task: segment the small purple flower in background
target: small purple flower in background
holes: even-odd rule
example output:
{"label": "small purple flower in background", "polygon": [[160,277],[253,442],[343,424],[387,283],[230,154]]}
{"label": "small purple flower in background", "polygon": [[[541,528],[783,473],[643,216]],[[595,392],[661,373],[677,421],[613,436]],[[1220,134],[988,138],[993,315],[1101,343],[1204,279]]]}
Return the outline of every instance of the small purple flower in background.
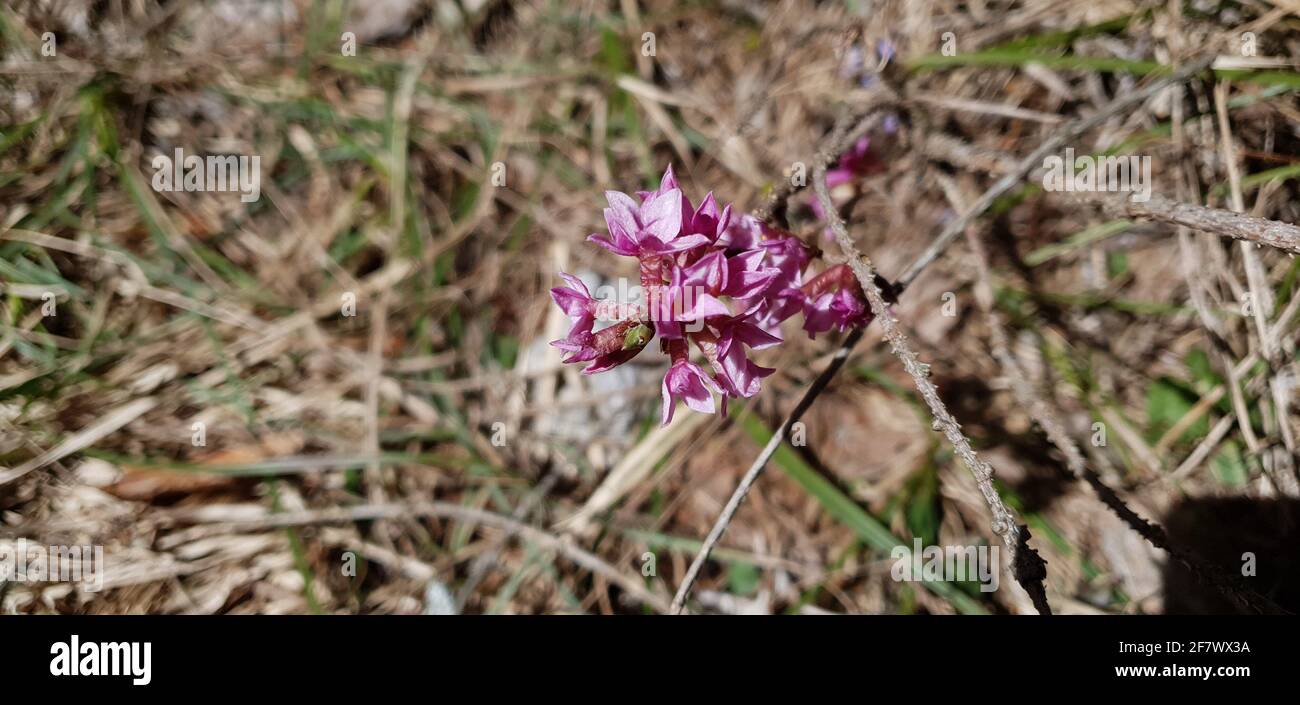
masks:
{"label": "small purple flower in background", "polygon": [[855,43],[848,48],[844,56],[840,66],[840,78],[847,80],[854,80],[859,78],[863,72],[865,63],[865,55],[860,45]]}
{"label": "small purple flower in background", "polygon": [[876,52],[882,66],[892,60],[896,53],[896,49],[892,42],[886,38],[882,37],[877,40],[876,47]]}
{"label": "small purple flower in background", "polygon": [[[878,171],[883,167],[870,150],[870,138],[864,135],[846,152],[841,156],[836,166],[826,172],[826,182],[828,189],[834,190],[839,186],[851,183],[860,178]],[[826,220],[826,213],[819,200],[814,195],[809,202],[810,208],[819,220]],[[834,240],[829,226],[822,231],[826,240]],[[844,200],[842,195],[832,192],[832,198],[838,203]]]}
{"label": "small purple flower in background", "polygon": [[892,42],[886,38],[879,38],[875,44],[875,62],[872,66],[867,64],[866,51],[861,43],[854,43],[846,50],[840,66],[840,77],[845,80],[855,81],[860,88],[870,88],[875,82],[877,76],[888,63],[892,61],[896,53],[896,49]]}
{"label": "small purple flower in background", "polygon": [[[551,289],[552,298],[573,323],[566,337],[550,344],[567,353],[564,363],[591,362],[582,372],[590,375],[624,364],[642,352],[657,334],[670,363],[662,381],[662,424],[670,423],[678,400],[697,412],[715,413],[715,393],[725,414],[729,398],[750,398],[760,392],[761,380],[776,371],[753,362],[748,353],[780,345],[779,324],[802,311],[805,329],[811,334],[865,324],[871,317],[846,265],[839,265],[807,279],[810,249],[794,235],[768,226],[748,214],[733,217],[731,205],[720,206],[710,192],[697,208],[685,197],[670,166],[656,191],[638,192],[639,201],[617,191],[606,192],[608,206],[604,211],[608,234],[593,234],[587,239],[617,255],[636,258],[648,306],[595,300],[580,279],[561,272],[567,286]],[[836,167],[851,179],[870,164],[866,137]],[[608,319],[612,311],[619,320],[597,331],[595,321]],[[692,348],[700,355],[701,363],[691,362]]]}
{"label": "small purple flower in background", "polygon": [[864,135],[846,152],[841,157],[835,169],[827,170],[826,179],[828,188],[833,188],[841,184],[849,182],[858,176],[867,174],[872,166],[870,159],[870,138]]}
{"label": "small purple flower in background", "polygon": [[881,128],[884,133],[891,135],[895,135],[900,127],[900,123],[897,115],[893,113],[887,113],[882,122]]}

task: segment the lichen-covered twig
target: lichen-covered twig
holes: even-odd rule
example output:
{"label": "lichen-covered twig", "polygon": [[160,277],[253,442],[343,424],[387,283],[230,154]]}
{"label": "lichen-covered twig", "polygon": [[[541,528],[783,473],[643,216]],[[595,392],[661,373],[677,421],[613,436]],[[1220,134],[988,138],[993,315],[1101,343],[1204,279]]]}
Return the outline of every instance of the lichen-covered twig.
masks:
{"label": "lichen-covered twig", "polygon": [[[1128,526],[1155,547],[1161,549],[1184,566],[1201,581],[1211,584],[1226,597],[1255,612],[1276,614],[1283,612],[1273,601],[1241,584],[1216,566],[1206,562],[1197,555],[1173,544],[1164,529],[1157,523],[1147,520],[1132,509],[1087,464],[1082,452],[1052,408],[1035,389],[1011,352],[1001,316],[993,305],[992,281],[986,252],[974,228],[968,228],[966,233],[976,268],[976,300],[988,323],[993,355],[1005,372],[1018,403],[1042,429],[1047,437],[1065,457],[1067,469],[1075,478],[1088,484],[1104,504]],[[950,200],[956,200],[950,192]]]}
{"label": "lichen-covered twig", "polygon": [[1300,254],[1300,226],[1219,209],[1184,203],[1155,195],[1145,202],[1132,202],[1127,194],[1098,192],[1075,194],[1081,199],[1100,203],[1109,215],[1158,221],[1235,239],[1270,246],[1294,254]]}
{"label": "lichen-covered twig", "polygon": [[[1022,180],[1049,154],[1059,149],[1068,141],[1133,105],[1137,104],[1169,86],[1179,84],[1209,67],[1215,56],[1207,55],[1156,81],[1145,88],[1113,101],[1094,114],[1074,121],[1046,141],[1027,157],[1017,162],[980,197],[971,208],[949,222],[926,250],[912,262],[899,278],[893,282],[895,295],[901,294],[967,227],[999,198]],[[855,331],[846,338],[832,361],[805,394],[790,416],[786,418],[745,475],[697,553],[673,600],[673,614],[680,613],[701,569],[730,522],[737,509],[791,426],[824,388],[861,338],[860,332]],[[852,143],[848,138],[864,134],[874,119],[872,115],[877,105],[859,120],[858,128],[848,133],[836,129],[828,143],[829,147],[818,156],[817,163],[823,170]],[[761,219],[771,221],[777,205],[781,206],[799,188],[787,181],[774,192],[768,204],[755,213]],[[1021,530],[1020,540],[1028,540],[1028,530]]]}
{"label": "lichen-covered twig", "polygon": [[1018,524],[993,485],[993,470],[987,462],[980,460],[956,420],[948,411],[929,375],[929,365],[920,361],[892,314],[879,287],[875,284],[875,272],[868,259],[859,253],[831,199],[825,181],[825,167],[820,167],[813,173],[814,188],[827,214],[827,220],[843,253],[862,287],[875,318],[879,321],[891,349],[913,380],[918,392],[933,416],[935,429],[941,431],[971,472],[992,516],[992,530],[1003,542],[1013,557],[1013,573],[1016,580],[1029,595],[1040,614],[1051,614],[1045,591],[1046,563],[1027,543],[1027,528]]}

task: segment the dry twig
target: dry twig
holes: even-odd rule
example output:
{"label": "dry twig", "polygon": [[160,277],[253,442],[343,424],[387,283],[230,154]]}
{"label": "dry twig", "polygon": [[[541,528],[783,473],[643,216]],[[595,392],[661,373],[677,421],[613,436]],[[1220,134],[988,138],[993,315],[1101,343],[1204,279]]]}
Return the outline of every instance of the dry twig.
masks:
{"label": "dry twig", "polygon": [[[970,209],[951,221],[925,251],[918,256],[894,283],[894,294],[900,294],[980,215],[1042,162],[1045,157],[1088,130],[1129,107],[1138,104],[1171,85],[1181,84],[1210,66],[1214,59],[1214,55],[1206,55],[1153,82],[1145,88],[1116,99],[1093,115],[1075,120],[1012,167],[981,196]],[[832,361],[813,383],[792,412],[775,431],[773,437],[751,466],[719,516],[683,579],[673,601],[673,614],[680,613],[702,567],[746,495],[791,426],[823,390],[862,336],[856,329],[846,339]],[[852,143],[837,130],[830,141],[832,151],[825,152],[817,159],[817,170],[824,173],[826,167]],[[761,218],[769,221],[777,210],[798,188],[784,183],[773,195],[768,205],[755,213]],[[1027,529],[1020,534],[1027,538]]]}
{"label": "dry twig", "polygon": [[1197,579],[1212,585],[1226,597],[1255,612],[1276,614],[1284,611],[1273,601],[1237,581],[1218,567],[1203,560],[1196,554],[1172,544],[1165,530],[1158,524],[1142,517],[1135,511],[1087,465],[1083,454],[1053,409],[1037,391],[1011,352],[1002,318],[993,305],[993,290],[987,255],[975,229],[970,227],[966,233],[977,271],[976,294],[977,303],[984,314],[990,330],[990,340],[994,357],[1003,368],[1018,402],[1041,428],[1048,438],[1065,457],[1067,469],[1075,478],[1088,484],[1105,505],[1128,526],[1155,547],[1164,551],[1184,565]]}
{"label": "dry twig", "polygon": [[929,375],[929,365],[921,362],[907,341],[875,281],[875,272],[869,261],[858,252],[830,198],[825,179],[825,168],[821,167],[814,172],[814,188],[827,214],[829,224],[841,249],[867,298],[875,319],[879,321],[892,352],[899,358],[934,418],[934,427],[943,433],[971,472],[993,518],[992,529],[1012,554],[1015,578],[1030,596],[1040,614],[1051,614],[1045,591],[1046,564],[1034,549],[1028,546],[1028,528],[1018,524],[993,485],[993,470],[988,463],[980,460],[962,431],[959,424],[948,411]]}
{"label": "dry twig", "polygon": [[1294,254],[1300,254],[1300,227],[1277,221],[1244,215],[1230,211],[1180,202],[1154,195],[1146,202],[1132,202],[1126,193],[1077,193],[1080,199],[1101,203],[1107,213],[1116,216],[1158,221],[1248,242],[1266,245]]}

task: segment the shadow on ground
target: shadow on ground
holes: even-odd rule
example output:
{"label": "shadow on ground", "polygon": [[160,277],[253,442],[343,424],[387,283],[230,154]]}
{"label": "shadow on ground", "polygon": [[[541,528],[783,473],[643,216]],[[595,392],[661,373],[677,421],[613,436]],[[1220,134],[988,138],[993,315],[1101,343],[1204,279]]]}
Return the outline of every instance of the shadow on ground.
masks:
{"label": "shadow on ground", "polygon": [[[1221,567],[1290,612],[1300,613],[1300,517],[1300,501],[1288,499],[1205,498],[1187,500],[1175,506],[1165,520],[1172,544],[1193,547],[1204,559]],[[1213,586],[1203,583],[1176,561],[1169,561],[1163,571],[1167,614],[1242,614],[1243,609],[1224,596]],[[1254,576],[1249,575],[1252,555]]]}

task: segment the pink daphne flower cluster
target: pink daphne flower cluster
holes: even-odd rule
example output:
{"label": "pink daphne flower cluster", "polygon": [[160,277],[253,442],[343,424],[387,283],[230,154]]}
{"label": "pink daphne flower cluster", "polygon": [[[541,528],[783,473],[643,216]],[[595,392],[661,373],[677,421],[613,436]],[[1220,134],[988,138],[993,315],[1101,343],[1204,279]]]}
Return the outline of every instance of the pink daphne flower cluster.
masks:
{"label": "pink daphne flower cluster", "polygon": [[[590,362],[584,374],[601,372],[627,362],[641,352],[657,334],[670,363],[662,384],[662,424],[670,423],[678,399],[695,411],[714,413],[714,394],[719,395],[724,415],[728,399],[753,397],[760,389],[761,380],[776,371],[753,363],[748,353],[780,344],[780,323],[801,312],[805,331],[811,336],[824,331],[867,325],[872,318],[861,289],[846,265],[838,265],[808,278],[809,250],[795,235],[769,227],[749,215],[734,216],[730,205],[720,208],[710,192],[696,208],[683,193],[669,166],[657,191],[638,193],[640,203],[622,192],[606,192],[609,205],[604,211],[608,235],[593,234],[588,239],[613,253],[638,260],[641,287],[649,304],[635,307],[596,300],[578,277],[560,273],[567,285],[550,290],[555,302],[573,322],[567,337],[551,343],[567,353],[564,362]],[[595,331],[595,321],[612,310],[620,311],[619,321]],[[705,366],[692,361],[691,347],[698,351]]]}

